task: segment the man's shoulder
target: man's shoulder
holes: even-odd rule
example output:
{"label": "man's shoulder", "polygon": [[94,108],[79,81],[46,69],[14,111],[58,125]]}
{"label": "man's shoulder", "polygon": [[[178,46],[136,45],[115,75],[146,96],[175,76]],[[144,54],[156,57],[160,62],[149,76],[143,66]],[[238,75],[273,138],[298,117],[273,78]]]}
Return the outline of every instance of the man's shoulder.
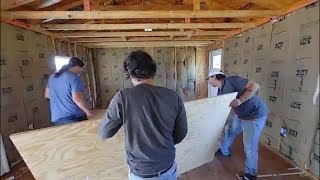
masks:
{"label": "man's shoulder", "polygon": [[164,87],[157,87],[161,90],[159,91],[163,91],[162,92],[175,97],[180,97],[178,93],[175,91],[171,89]]}
{"label": "man's shoulder", "polygon": [[[155,91],[159,94],[167,96],[176,97],[176,98],[180,97],[178,93],[176,91],[169,89],[165,87],[157,86],[150,86],[148,87]],[[124,88],[126,89],[119,90],[120,94],[130,94],[135,92],[139,90],[140,90],[140,89],[139,87],[133,87],[131,88]],[[145,88],[141,88],[142,89],[143,89]]]}

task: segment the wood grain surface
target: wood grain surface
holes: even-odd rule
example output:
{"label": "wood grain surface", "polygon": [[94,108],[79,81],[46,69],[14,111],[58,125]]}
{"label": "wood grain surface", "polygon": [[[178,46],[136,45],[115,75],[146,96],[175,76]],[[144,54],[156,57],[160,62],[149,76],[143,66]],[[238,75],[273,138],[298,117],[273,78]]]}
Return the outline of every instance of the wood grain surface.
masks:
{"label": "wood grain surface", "polygon": [[[61,126],[48,128],[17,134],[11,136],[11,138],[33,175],[38,180],[58,180],[63,179],[77,180],[75,179],[96,180],[104,179],[113,180],[120,180],[127,179],[128,168],[126,162],[124,144],[124,133],[122,129],[112,138],[107,140],[103,140],[98,136],[97,129],[100,119],[103,115],[105,110],[100,110],[94,118],[87,121]],[[218,147],[217,143],[225,123],[230,110],[228,106],[232,99],[236,98],[236,93],[205,99],[185,103],[188,119],[188,135],[182,143],[176,146],[177,150],[177,155],[176,160],[178,164],[178,173],[181,174],[213,160],[214,154]]]}

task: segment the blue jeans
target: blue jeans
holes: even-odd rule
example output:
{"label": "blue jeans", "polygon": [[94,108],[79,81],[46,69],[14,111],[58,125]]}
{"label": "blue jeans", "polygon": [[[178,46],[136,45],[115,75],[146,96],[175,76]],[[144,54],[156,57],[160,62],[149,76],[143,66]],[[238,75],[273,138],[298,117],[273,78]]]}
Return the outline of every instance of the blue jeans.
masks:
{"label": "blue jeans", "polygon": [[246,171],[244,172],[248,173],[253,176],[257,176],[258,172],[258,149],[260,136],[265,125],[266,121],[266,117],[264,117],[252,120],[241,120],[236,116],[234,116],[232,120],[228,123],[225,132],[226,130],[221,146],[221,152],[225,155],[229,155],[230,153],[230,149],[236,136],[242,132],[243,132],[243,139],[244,149],[246,156],[246,161],[245,163],[246,167]]}
{"label": "blue jeans", "polygon": [[57,120],[54,122],[53,123],[55,126],[67,124],[71,123],[78,122],[85,120],[87,120],[88,119],[86,115],[85,116],[77,117],[72,116],[70,117],[61,118]]}
{"label": "blue jeans", "polygon": [[144,178],[137,176],[130,172],[130,171],[129,169],[128,179],[131,180],[177,180],[177,165],[175,162],[170,169],[166,172],[162,174],[159,174],[158,176],[150,178]]}

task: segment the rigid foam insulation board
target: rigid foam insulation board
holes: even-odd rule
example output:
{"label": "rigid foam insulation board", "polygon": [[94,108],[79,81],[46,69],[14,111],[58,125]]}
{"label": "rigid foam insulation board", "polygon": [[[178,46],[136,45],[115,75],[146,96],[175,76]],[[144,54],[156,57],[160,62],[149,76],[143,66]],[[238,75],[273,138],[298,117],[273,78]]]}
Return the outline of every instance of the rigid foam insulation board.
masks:
{"label": "rigid foam insulation board", "polygon": [[[100,120],[92,120],[44,129],[13,135],[11,138],[32,173],[37,180],[64,179],[122,179],[127,179],[128,170],[125,158],[124,137],[124,133],[122,129],[112,138],[107,140],[101,140],[98,134],[98,124]],[[215,152],[218,148],[218,140],[224,127],[227,118],[230,111],[229,103],[236,97],[236,93],[224,95],[185,103],[188,120],[188,133],[185,139],[181,143],[176,146],[176,159],[178,166],[178,174],[182,174],[206,163],[212,161]],[[217,110],[213,116],[212,109]]]}

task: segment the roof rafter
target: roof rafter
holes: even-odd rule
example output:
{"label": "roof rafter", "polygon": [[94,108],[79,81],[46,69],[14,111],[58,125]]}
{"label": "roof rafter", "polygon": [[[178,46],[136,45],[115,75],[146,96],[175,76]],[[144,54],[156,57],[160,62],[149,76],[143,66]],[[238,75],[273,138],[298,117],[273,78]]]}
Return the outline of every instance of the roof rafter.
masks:
{"label": "roof rafter", "polygon": [[37,0],[1,0],[1,10],[7,10],[11,9],[24,5],[34,2],[39,1]]}

